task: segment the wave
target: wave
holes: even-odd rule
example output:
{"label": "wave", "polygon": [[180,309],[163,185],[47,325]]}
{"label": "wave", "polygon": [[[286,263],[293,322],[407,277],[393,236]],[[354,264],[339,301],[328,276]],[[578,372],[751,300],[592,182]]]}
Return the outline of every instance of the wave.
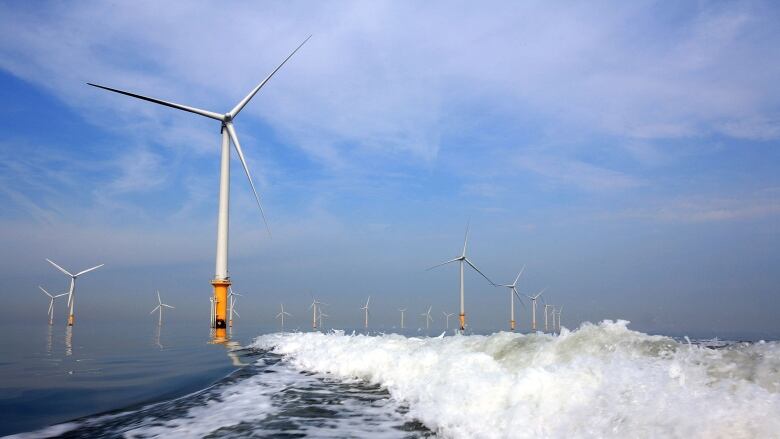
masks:
{"label": "wave", "polygon": [[605,321],[598,324],[587,323],[572,332],[564,329],[559,336],[540,334],[527,335],[502,332],[487,336],[474,335],[431,338],[409,338],[394,334],[374,336],[346,335],[342,332],[269,334],[258,337],[251,346],[285,356],[285,361],[298,369],[326,374],[345,381],[357,379],[384,387],[394,399],[410,407],[408,414],[442,436],[457,438],[542,437],[671,437],[732,438],[779,437],[780,424],[780,346],[777,342],[735,343],[716,349],[630,330],[627,321]]}

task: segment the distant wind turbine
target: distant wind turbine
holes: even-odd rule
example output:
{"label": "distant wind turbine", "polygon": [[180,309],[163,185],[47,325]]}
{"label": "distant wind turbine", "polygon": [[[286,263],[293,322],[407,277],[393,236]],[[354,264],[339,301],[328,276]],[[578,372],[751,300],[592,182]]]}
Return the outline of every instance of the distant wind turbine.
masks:
{"label": "distant wind turbine", "polygon": [[404,317],[405,311],[408,309],[404,308],[399,308],[398,311],[400,311],[401,315],[400,326],[401,329],[404,329]]}
{"label": "distant wind turbine", "polygon": [[161,300],[160,294],[158,289],[157,293],[158,301],[158,306],[153,309],[150,313],[151,314],[159,310],[159,318],[158,325],[162,325],[163,306],[171,309],[175,309],[174,307],[167,304],[164,304]]}
{"label": "distant wind turbine", "polygon": [[280,304],[281,310],[276,316],[277,319],[281,318],[281,329],[283,333],[284,331],[284,322],[285,316],[289,316],[292,317],[292,315],[284,310],[284,308],[283,304]]}
{"label": "distant wind turbine", "polygon": [[562,305],[558,310],[557,313],[557,332],[560,333],[561,327],[561,315],[563,307]]}
{"label": "distant wind turbine", "polygon": [[546,289],[546,287],[534,296],[525,295],[531,300],[532,304],[532,331],[536,332],[536,303],[537,299],[541,296]]}
{"label": "distant wind turbine", "polygon": [[101,264],[74,274],[72,274],[51,260],[47,258],[46,260],[55,267],[62,272],[71,278],[70,283],[68,295],[68,303],[69,309],[68,322],[68,326],[73,326],[75,319],[74,313],[75,303],[75,282],[78,277],[86,273],[101,267],[105,264]]}
{"label": "distant wind turbine", "polygon": [[68,293],[63,293],[55,295],[52,295],[46,290],[41,286],[39,286],[39,289],[50,298],[49,306],[47,312],[49,319],[49,325],[53,325],[53,306],[56,298],[63,296],[68,295]]}
{"label": "distant wind turbine", "polygon": [[366,329],[368,328],[368,324],[369,308],[370,296],[368,296],[365,306],[364,306],[359,309],[364,310],[364,328]]}
{"label": "distant wind turbine", "polygon": [[318,308],[318,313],[320,322],[320,326],[324,331],[325,327],[324,324],[325,318],[329,317],[330,316],[323,312],[321,308]]}
{"label": "distant wind turbine", "polygon": [[426,325],[426,329],[429,329],[429,325],[433,320],[430,313],[431,313],[431,311],[432,307],[429,306],[428,310],[424,313],[420,314],[425,318]]}
{"label": "distant wind turbine", "polygon": [[233,314],[240,318],[239,313],[235,309],[235,305],[238,297],[242,297],[242,295],[238,293],[233,292],[232,287],[228,287],[229,292],[228,297],[228,306],[229,324],[228,322],[229,327],[233,327]]}
{"label": "distant wind turbine", "polygon": [[522,267],[516,278],[512,284],[496,285],[506,287],[509,289],[510,307],[510,330],[514,331],[516,326],[514,302],[515,296],[520,300],[520,296],[517,290],[517,284],[519,279],[523,273],[525,266]]}
{"label": "distant wind turbine", "polygon": [[447,313],[443,311],[442,312],[446,319],[446,328],[448,331],[449,327],[449,318],[454,315],[456,314],[452,313]]}
{"label": "distant wind turbine", "polygon": [[195,114],[219,121],[221,125],[221,157],[220,176],[218,222],[215,277],[212,282],[216,304],[214,321],[216,328],[225,328],[227,315],[227,289],[231,284],[228,272],[228,225],[229,203],[230,169],[230,143],[232,143],[242,165],[259,208],[264,222],[270,234],[270,229],[267,222],[247,164],[234,127],[233,121],[248,103],[271,78],[308,40],[310,35],[260,83],[231,110],[223,114],[166,101],[96,84],[88,83],[88,85],[124,95]]}
{"label": "distant wind turbine", "polygon": [[555,325],[555,321],[554,316],[555,309],[553,305],[545,304],[544,307],[544,324],[545,332],[548,332],[548,308],[552,308],[553,318],[552,324],[554,329]]}
{"label": "distant wind turbine", "polygon": [[320,302],[315,298],[312,296],[313,301],[312,302],[310,306],[310,310],[311,308],[313,313],[312,316],[312,328],[315,329],[317,328],[317,317],[318,319],[317,310],[321,307],[318,305],[327,305],[327,304]]}
{"label": "distant wind turbine", "polygon": [[465,330],[465,311],[464,288],[464,275],[465,265],[469,266],[485,278],[491,285],[496,285],[485,275],[467,258],[466,254],[469,231],[469,226],[467,225],[463,249],[461,255],[458,257],[426,269],[429,270],[454,262],[459,262],[460,268],[460,313],[459,318],[461,331]]}

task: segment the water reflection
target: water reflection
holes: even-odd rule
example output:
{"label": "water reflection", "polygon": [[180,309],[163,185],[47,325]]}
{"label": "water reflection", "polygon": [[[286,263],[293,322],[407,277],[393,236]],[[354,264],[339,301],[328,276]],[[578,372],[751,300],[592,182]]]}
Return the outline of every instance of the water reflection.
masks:
{"label": "water reflection", "polygon": [[72,344],[73,334],[73,326],[68,325],[70,326],[66,326],[65,339],[65,355],[67,356],[71,356],[73,352]]}

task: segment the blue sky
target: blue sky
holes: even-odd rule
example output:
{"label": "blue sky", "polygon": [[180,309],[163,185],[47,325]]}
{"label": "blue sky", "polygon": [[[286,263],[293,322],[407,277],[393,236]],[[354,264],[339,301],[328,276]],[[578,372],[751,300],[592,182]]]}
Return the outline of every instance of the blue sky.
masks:
{"label": "blue sky", "polygon": [[[472,258],[494,281],[507,283],[525,264],[524,292],[547,288],[550,303],[565,304],[564,324],[624,317],[647,332],[778,333],[780,244],[780,105],[779,10],[772,2],[600,2],[592,4],[388,2],[221,4],[206,2],[162,6],[156,2],[63,4],[41,2],[0,5],[0,157],[0,245],[9,250],[0,255],[0,291],[22,319],[41,314],[46,304],[34,289],[40,282],[55,289],[66,282],[43,261],[46,256],[75,269],[103,262],[107,265],[82,283],[78,311],[85,318],[144,318],[157,287],[179,306],[181,318],[199,318],[205,310],[213,268],[220,129],[217,122],[87,87],[86,82],[100,83],[219,112],[226,112],[309,34],[315,35],[238,117],[236,126],[270,221],[274,238],[268,238],[238,162],[233,162],[230,267],[236,288],[247,292],[242,311],[261,326],[282,300],[303,316],[310,292],[333,304],[333,324],[354,325],[359,321],[358,303],[371,293],[378,323],[392,324],[397,306],[457,310],[456,267],[425,272],[424,268],[457,255],[467,220],[472,223]],[[469,275],[467,305],[477,328],[505,321],[506,294]]]}

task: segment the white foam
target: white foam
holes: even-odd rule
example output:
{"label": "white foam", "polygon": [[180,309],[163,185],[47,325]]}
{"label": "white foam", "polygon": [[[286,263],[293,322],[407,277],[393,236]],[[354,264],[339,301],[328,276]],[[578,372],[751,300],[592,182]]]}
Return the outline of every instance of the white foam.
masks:
{"label": "white foam", "polygon": [[628,330],[626,321],[606,322],[597,325],[587,324],[572,332],[564,330],[561,336],[498,333],[490,336],[459,336],[439,338],[409,338],[398,335],[373,336],[312,333],[275,334],[258,337],[253,346],[283,354],[295,367],[348,379],[356,378],[385,386],[393,397],[410,405],[409,414],[444,436],[457,438],[484,437],[635,437],[736,438],[779,437],[780,423],[780,346],[775,342],[733,346],[715,350]]}

